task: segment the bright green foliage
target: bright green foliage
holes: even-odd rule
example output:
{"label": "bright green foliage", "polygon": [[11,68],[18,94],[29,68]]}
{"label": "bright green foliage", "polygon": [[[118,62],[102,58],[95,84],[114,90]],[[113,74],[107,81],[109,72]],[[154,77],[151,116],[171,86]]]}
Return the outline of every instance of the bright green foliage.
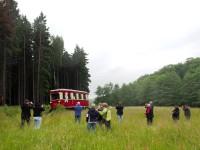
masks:
{"label": "bright green foliage", "polygon": [[155,107],[155,118],[152,126],[146,126],[146,119],[144,115],[144,107],[126,107],[124,111],[124,120],[119,124],[116,115],[116,110],[112,107],[112,131],[106,131],[105,128],[100,129],[98,125],[96,132],[88,132],[86,127],[85,116],[86,111],[83,112],[81,124],[75,124],[74,119],[74,111],[61,108],[49,114],[47,109],[43,114],[43,117],[41,129],[35,131],[32,121],[30,127],[25,126],[25,129],[20,129],[20,109],[17,107],[0,107],[0,116],[1,120],[0,125],[0,150],[7,150],[13,149],[18,150],[24,149],[35,150],[52,150],[56,149],[75,150],[88,150],[92,149],[97,150],[169,150],[196,150],[200,149],[200,145],[199,141],[200,137],[200,121],[199,117],[200,109],[192,109],[192,117],[190,121],[186,121],[181,110],[180,120],[176,123],[173,122],[171,118],[171,107]]}
{"label": "bright green foliage", "polygon": [[122,85],[118,90],[105,93],[107,90],[107,83],[104,87],[98,86],[96,92],[97,96],[96,103],[105,101],[111,104],[115,105],[119,101],[123,102],[124,105],[143,105],[151,100],[157,105],[180,105],[186,103],[190,105],[196,106],[200,105],[200,65],[200,58],[189,58],[184,64],[170,65],[164,67],[158,71],[154,73],[149,75],[145,75],[141,77],[132,83],[126,85]]}

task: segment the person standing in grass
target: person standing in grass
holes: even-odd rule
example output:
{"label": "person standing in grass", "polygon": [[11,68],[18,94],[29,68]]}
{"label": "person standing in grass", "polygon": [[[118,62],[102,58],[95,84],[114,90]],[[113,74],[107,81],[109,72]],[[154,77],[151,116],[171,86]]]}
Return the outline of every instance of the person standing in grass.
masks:
{"label": "person standing in grass", "polygon": [[34,107],[33,106],[33,111],[34,123],[35,129],[39,129],[41,125],[42,119],[42,111],[44,111],[44,109],[43,105],[42,105],[38,102],[37,101]]}
{"label": "person standing in grass", "polygon": [[188,120],[190,120],[191,114],[190,107],[187,105],[183,105],[183,109],[185,118]]}
{"label": "person standing in grass", "polygon": [[77,102],[76,106],[74,107],[75,115],[75,122],[76,122],[80,123],[81,119],[82,105],[81,107],[80,102]]}
{"label": "person standing in grass", "polygon": [[179,121],[179,113],[180,111],[178,106],[175,106],[173,110],[172,111],[172,119],[176,122],[178,119]]}
{"label": "person standing in grass", "polygon": [[30,110],[32,109],[32,102],[31,102],[27,99],[26,98],[21,106],[21,128],[24,127],[25,122],[27,122],[28,127],[30,124],[30,120],[31,114]]}
{"label": "person standing in grass", "polygon": [[121,103],[118,103],[116,107],[117,113],[116,111],[119,122],[121,122],[123,118],[123,110],[124,108]]}
{"label": "person standing in grass", "polygon": [[147,125],[151,125],[153,121],[153,117],[152,108],[150,104],[146,104],[145,106],[146,110],[145,113],[147,120]]}
{"label": "person standing in grass", "polygon": [[99,112],[103,119],[103,121],[105,125],[105,126],[107,129],[111,129],[111,111],[107,103],[103,103],[102,106],[103,104],[103,109],[104,110],[100,111]]}
{"label": "person standing in grass", "polygon": [[89,131],[92,130],[94,131],[96,128],[96,124],[98,120],[99,113],[98,112],[95,108],[95,104],[92,104],[90,109],[89,110],[87,114],[87,120],[86,118],[87,122],[87,127]]}

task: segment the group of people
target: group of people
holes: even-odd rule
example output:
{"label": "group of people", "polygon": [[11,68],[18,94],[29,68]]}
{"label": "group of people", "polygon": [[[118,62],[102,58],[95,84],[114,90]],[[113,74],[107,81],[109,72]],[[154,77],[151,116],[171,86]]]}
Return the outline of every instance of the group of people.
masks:
{"label": "group of people", "polygon": [[[88,130],[95,130],[97,123],[101,128],[104,124],[107,130],[111,129],[111,107],[106,103],[99,103],[99,104],[96,108],[96,105],[92,103],[86,115],[86,119],[87,125]],[[35,129],[39,129],[41,125],[42,119],[42,112],[45,110],[43,106],[38,101],[34,104],[30,101],[27,98],[21,106],[21,127],[24,127],[25,121],[29,127],[30,123],[31,115],[31,108],[33,111],[33,115],[34,125]],[[151,100],[149,103],[145,104],[145,115],[147,120],[147,124],[150,125],[153,123],[154,113],[154,108],[153,103]],[[80,102],[77,102],[76,106],[74,107],[75,121],[76,122],[80,123],[81,119],[81,113],[83,109],[83,108],[80,104]],[[122,121],[123,117],[123,112],[124,106],[120,103],[118,103],[116,107],[116,112],[118,119],[119,123]],[[179,120],[180,112],[179,106],[175,106],[172,112],[172,119],[175,121]],[[191,116],[190,107],[187,105],[183,105],[183,109],[185,117],[189,120]]]}
{"label": "group of people", "polygon": [[[180,115],[180,111],[179,106],[175,106],[173,110],[172,111],[172,119],[175,121],[179,120]],[[187,120],[189,120],[191,116],[191,114],[190,107],[187,105],[183,105],[182,110],[183,108],[184,115]]]}
{"label": "group of people", "polygon": [[[101,128],[104,124],[107,130],[111,129],[111,107],[106,103],[99,103],[99,104],[96,108],[95,104],[91,104],[91,105],[86,115],[86,119],[87,125],[88,130],[95,130],[97,123]],[[81,108],[80,102],[77,102],[77,103],[74,109],[75,113],[75,122],[76,122],[80,123],[82,107]],[[116,107],[118,119],[119,119],[119,122],[121,122],[123,117],[123,109],[124,107],[119,103]]]}
{"label": "group of people", "polygon": [[44,111],[44,109],[43,105],[42,105],[38,102],[37,102],[34,104],[30,101],[27,99],[25,99],[25,100],[21,106],[21,128],[24,127],[25,123],[26,122],[28,126],[30,125],[31,115],[31,109],[33,109],[33,113],[34,125],[35,129],[39,129],[41,125],[42,119],[42,111]]}
{"label": "group of people", "polygon": [[[150,125],[153,123],[154,113],[154,108],[153,103],[151,100],[149,103],[145,104],[145,110],[146,108],[145,113],[147,120],[147,124]],[[173,110],[172,111],[172,119],[175,121],[179,120],[180,112],[179,106],[175,106]],[[183,108],[184,115],[187,120],[189,120],[191,116],[191,114],[190,107],[187,105],[183,105],[182,110]]]}

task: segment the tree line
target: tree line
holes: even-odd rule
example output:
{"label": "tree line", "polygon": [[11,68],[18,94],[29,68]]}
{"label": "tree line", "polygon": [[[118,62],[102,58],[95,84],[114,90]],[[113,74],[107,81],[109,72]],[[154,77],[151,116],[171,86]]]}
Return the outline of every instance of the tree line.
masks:
{"label": "tree line", "polygon": [[188,104],[192,106],[200,106],[200,58],[188,58],[184,63],[180,63],[173,65],[169,65],[164,67],[157,71],[152,74],[149,74],[142,76],[135,81],[128,84],[123,84],[121,87],[117,84],[109,83],[102,86],[98,86],[96,92],[97,98],[96,96],[95,102],[98,103],[102,101],[105,101],[112,105],[116,105],[118,102],[122,102],[125,105],[143,105],[150,101],[154,101],[155,105],[161,105],[165,106],[176,105]]}
{"label": "tree line", "polygon": [[19,104],[26,98],[27,98],[35,102],[36,101],[49,103],[48,92],[50,89],[61,88],[65,88],[88,91],[89,92],[90,75],[87,66],[88,62],[87,55],[84,50],[77,45],[72,54],[68,53],[64,48],[64,42],[62,37],[51,35],[48,29],[46,16],[41,12],[39,16],[35,18],[33,23],[29,22],[26,16],[20,14],[16,0],[4,0],[0,2],[0,104],[15,105]]}

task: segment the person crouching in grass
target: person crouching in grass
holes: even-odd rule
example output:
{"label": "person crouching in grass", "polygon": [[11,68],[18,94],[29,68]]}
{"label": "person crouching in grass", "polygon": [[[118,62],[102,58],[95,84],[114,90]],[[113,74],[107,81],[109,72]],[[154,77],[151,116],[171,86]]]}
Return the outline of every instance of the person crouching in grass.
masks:
{"label": "person crouching in grass", "polygon": [[96,104],[92,104],[91,107],[90,109],[89,107],[89,110],[87,114],[87,120],[86,118],[87,122],[87,127],[89,131],[92,130],[94,131],[96,128],[96,126],[98,119],[99,114],[97,110],[96,112],[95,105]]}

